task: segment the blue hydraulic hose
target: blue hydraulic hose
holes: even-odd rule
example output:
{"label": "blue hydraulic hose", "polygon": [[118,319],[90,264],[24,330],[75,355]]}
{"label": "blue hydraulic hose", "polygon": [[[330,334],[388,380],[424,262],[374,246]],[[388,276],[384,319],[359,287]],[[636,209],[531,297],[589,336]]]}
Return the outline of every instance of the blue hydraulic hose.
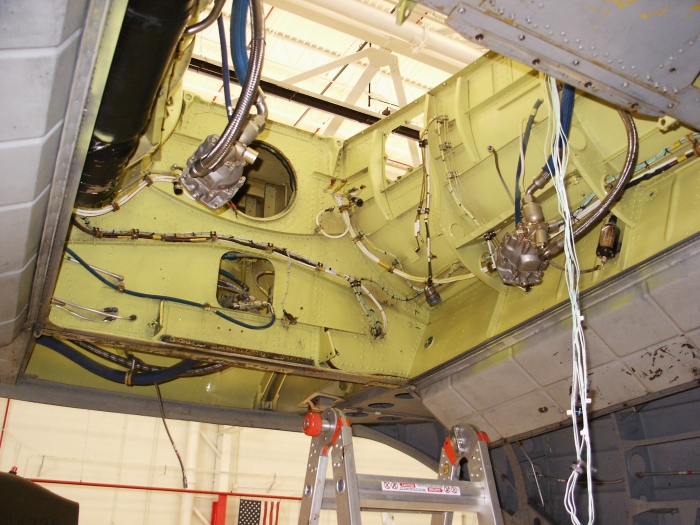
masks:
{"label": "blue hydraulic hose", "polygon": [[[516,225],[520,223],[522,219],[521,204],[521,196],[520,179],[524,174],[521,173],[522,169],[521,160],[519,157],[516,173],[515,186],[515,223]],[[528,119],[523,137],[523,142],[522,147],[524,156],[526,153],[530,135],[538,109],[543,102],[543,99],[538,99],[535,103]]]}
{"label": "blue hydraulic hose", "polygon": [[248,64],[248,58],[246,36],[246,32],[249,4],[249,0],[233,0],[230,27],[230,39],[231,57],[238,83],[242,86],[245,82],[247,76]]}
{"label": "blue hydraulic hose", "polygon": [[220,15],[217,21],[220,43],[223,81],[223,88],[227,115],[230,122],[233,115],[233,110],[231,98],[230,83],[228,52],[223,15]]}
{"label": "blue hydraulic hose", "polygon": [[[164,301],[177,303],[195,307],[201,309],[211,309],[206,305],[184,299],[164,295],[150,294],[120,288],[115,284],[106,279],[92,268],[70,248],[66,245],[65,251],[80,263],[83,267],[104,284],[111,288],[119,291],[125,294],[141,298],[154,299]],[[277,319],[273,312],[269,322],[263,325],[250,325],[228,316],[217,310],[210,310],[221,318],[240,326],[248,329],[259,330],[268,328],[272,326]]]}
{"label": "blue hydraulic hose", "polygon": [[168,368],[154,372],[131,373],[130,382],[127,376],[128,372],[123,372],[103,365],[94,361],[72,347],[61,341],[49,336],[41,336],[36,342],[64,356],[88,371],[112,382],[137,386],[150,386],[170,381],[176,379],[189,370],[195,367],[199,362],[191,360],[183,360]]}

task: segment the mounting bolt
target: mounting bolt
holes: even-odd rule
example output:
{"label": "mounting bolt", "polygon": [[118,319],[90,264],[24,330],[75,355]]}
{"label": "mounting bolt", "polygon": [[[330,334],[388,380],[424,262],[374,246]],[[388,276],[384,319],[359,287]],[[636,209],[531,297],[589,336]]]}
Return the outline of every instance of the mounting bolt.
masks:
{"label": "mounting bolt", "polygon": [[593,85],[594,84],[590,81],[589,81],[584,84],[585,89],[586,88],[591,88]]}
{"label": "mounting bolt", "polygon": [[632,105],[631,103],[631,108],[635,110],[638,109],[639,105],[638,103],[633,103]]}
{"label": "mounting bolt", "polygon": [[482,41],[484,39],[484,35],[480,33],[474,37],[476,41]]}
{"label": "mounting bolt", "polygon": [[535,66],[540,64],[540,60],[541,59],[537,58],[532,61],[533,66],[534,64]]}

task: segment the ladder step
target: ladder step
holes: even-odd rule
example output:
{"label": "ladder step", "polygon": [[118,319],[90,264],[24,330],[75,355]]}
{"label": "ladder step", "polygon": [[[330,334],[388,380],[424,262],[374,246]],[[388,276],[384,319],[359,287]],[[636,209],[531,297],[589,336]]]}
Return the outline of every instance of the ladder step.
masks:
{"label": "ladder step", "polygon": [[[475,482],[444,480],[434,480],[415,478],[405,478],[357,474],[360,499],[359,505],[362,510],[383,511],[387,510],[430,513],[464,511],[483,509],[487,499],[485,484],[481,482]],[[335,510],[336,483],[327,483],[325,487],[322,508],[328,510]]]}

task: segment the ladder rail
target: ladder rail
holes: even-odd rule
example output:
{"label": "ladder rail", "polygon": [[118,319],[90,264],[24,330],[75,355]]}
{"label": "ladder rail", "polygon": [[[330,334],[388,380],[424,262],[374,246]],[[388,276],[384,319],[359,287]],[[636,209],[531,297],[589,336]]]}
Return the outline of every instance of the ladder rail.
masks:
{"label": "ladder rail", "polygon": [[[454,512],[473,512],[477,514],[479,525],[504,525],[496,493],[495,481],[488,451],[488,436],[468,425],[453,427],[443,446],[437,480],[375,475],[357,475],[350,422],[341,410],[329,408],[321,414],[311,412],[304,418],[303,431],[312,438],[298,525],[320,525],[321,509],[336,510],[339,525],[361,525],[361,511],[393,511],[433,514],[431,525],[451,525]],[[333,483],[325,483],[329,457],[332,463]],[[459,480],[464,460],[469,474],[469,481]]]}

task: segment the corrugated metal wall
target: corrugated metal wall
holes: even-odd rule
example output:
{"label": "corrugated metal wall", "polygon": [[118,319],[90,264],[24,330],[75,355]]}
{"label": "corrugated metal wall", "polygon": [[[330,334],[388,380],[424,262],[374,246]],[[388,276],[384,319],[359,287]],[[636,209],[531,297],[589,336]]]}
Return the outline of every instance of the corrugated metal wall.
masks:
{"label": "corrugated metal wall", "polygon": [[19,331],[26,318],[30,291],[55,162],[86,10],[86,0],[3,0],[0,4],[0,136],[0,346],[9,343]]}

